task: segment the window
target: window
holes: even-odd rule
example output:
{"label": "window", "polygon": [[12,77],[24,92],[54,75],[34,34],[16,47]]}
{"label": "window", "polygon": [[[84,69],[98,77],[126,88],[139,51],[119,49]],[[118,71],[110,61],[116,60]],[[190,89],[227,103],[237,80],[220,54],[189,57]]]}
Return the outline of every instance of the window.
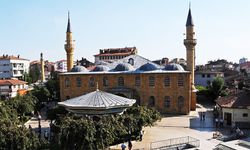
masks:
{"label": "window", "polygon": [[76,79],[76,85],[77,87],[81,87],[82,81],[81,83],[81,79],[82,78],[78,77]]}
{"label": "window", "polygon": [[149,79],[149,86],[155,86],[155,78],[152,76],[150,76]]}
{"label": "window", "polygon": [[166,76],[164,80],[164,85],[166,86],[170,86],[170,77],[168,76]]}
{"label": "window", "polygon": [[140,86],[140,77],[138,76],[136,77],[135,78],[135,86]]}
{"label": "window", "polygon": [[178,77],[178,86],[183,86],[183,78],[180,74]]}
{"label": "window", "polygon": [[68,77],[66,77],[65,80],[65,86],[66,88],[70,87],[70,81]]}
{"label": "window", "polygon": [[155,100],[154,96],[150,96],[149,99],[148,106],[153,107],[155,106]]}
{"label": "window", "polygon": [[243,116],[244,117],[248,117],[248,113],[243,113],[242,117]]}
{"label": "window", "polygon": [[108,86],[108,78],[107,77],[103,77],[103,86]]}
{"label": "window", "polygon": [[210,74],[207,74],[207,78],[210,78]]}
{"label": "window", "polygon": [[133,67],[134,63],[134,59],[130,58],[128,61],[128,63],[132,65]]}
{"label": "window", "polygon": [[205,78],[205,74],[202,74],[202,78]]}
{"label": "window", "polygon": [[122,77],[118,77],[118,86],[124,86],[124,78]]}
{"label": "window", "polygon": [[90,87],[94,87],[95,85],[95,80],[92,76],[89,81],[89,85]]}
{"label": "window", "polygon": [[165,96],[164,99],[164,106],[165,108],[169,108],[170,106],[170,97],[169,96]]}
{"label": "window", "polygon": [[184,97],[183,96],[179,96],[178,99],[178,107],[180,108],[184,106]]}

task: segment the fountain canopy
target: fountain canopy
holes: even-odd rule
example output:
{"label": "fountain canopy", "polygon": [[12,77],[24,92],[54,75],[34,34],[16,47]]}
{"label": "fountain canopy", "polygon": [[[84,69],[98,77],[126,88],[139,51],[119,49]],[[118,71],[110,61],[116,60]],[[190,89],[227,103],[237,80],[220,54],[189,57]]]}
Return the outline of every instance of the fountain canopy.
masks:
{"label": "fountain canopy", "polygon": [[61,102],[58,103],[59,105],[64,107],[70,112],[77,113],[75,114],[92,115],[103,115],[108,114],[121,113],[127,108],[132,106],[136,101],[135,99],[130,99],[102,91],[101,91],[97,89],[96,91],[77,97]]}

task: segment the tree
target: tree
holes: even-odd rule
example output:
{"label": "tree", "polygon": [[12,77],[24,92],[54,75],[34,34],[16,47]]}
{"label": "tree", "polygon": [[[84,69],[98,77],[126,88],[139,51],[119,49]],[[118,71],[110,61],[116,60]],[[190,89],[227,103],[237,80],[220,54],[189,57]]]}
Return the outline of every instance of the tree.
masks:
{"label": "tree", "polygon": [[34,88],[31,92],[31,94],[37,98],[40,103],[43,102],[48,102],[48,101],[51,96],[50,92],[49,91],[46,87],[42,86],[34,86]]}
{"label": "tree", "polygon": [[40,76],[40,71],[37,65],[35,65],[33,69],[29,71],[29,77],[31,77],[33,83],[38,81]]}
{"label": "tree", "polygon": [[219,96],[220,96],[221,93],[223,89],[224,84],[224,80],[222,78],[218,77],[216,77],[212,82],[212,83],[209,87],[210,91],[212,92],[213,96],[215,99]]}
{"label": "tree", "polygon": [[132,139],[136,139],[143,126],[152,126],[155,122],[161,118],[160,113],[153,109],[150,109],[146,107],[132,107],[127,109],[122,115],[118,115],[100,116],[90,117],[75,115],[70,113],[65,116],[57,117],[54,125],[52,125],[52,129],[54,132],[54,140],[53,144],[51,148],[64,149],[102,149],[108,146],[108,145],[120,143],[125,140]]}
{"label": "tree", "polygon": [[56,72],[52,72],[51,75],[51,79],[48,80],[45,84],[46,87],[50,93],[51,99],[57,101],[61,100],[60,99],[60,89],[58,75]]}

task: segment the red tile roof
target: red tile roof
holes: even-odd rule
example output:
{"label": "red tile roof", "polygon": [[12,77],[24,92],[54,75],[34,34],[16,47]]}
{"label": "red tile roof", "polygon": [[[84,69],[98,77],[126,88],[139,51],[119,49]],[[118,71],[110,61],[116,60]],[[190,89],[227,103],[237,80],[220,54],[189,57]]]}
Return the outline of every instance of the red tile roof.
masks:
{"label": "red tile roof", "polygon": [[227,108],[246,108],[250,107],[250,92],[241,92],[227,96],[218,98],[216,101],[217,104],[222,107]]}
{"label": "red tile roof", "polygon": [[19,80],[9,79],[7,80],[0,80],[0,85],[15,85],[26,84],[27,82]]}
{"label": "red tile roof", "polygon": [[105,53],[94,55],[95,56],[127,56],[131,54],[131,52],[127,52],[125,53]]}
{"label": "red tile roof", "polygon": [[0,56],[0,60],[27,60],[29,59],[20,58],[18,55],[18,57],[11,55],[12,56],[5,55],[7,56]]}

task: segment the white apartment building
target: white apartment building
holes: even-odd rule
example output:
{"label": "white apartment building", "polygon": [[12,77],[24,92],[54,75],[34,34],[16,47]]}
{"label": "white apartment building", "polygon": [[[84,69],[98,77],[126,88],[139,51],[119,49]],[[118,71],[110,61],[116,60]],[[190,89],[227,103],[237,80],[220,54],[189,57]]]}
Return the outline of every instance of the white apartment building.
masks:
{"label": "white apartment building", "polygon": [[17,96],[17,94],[21,95],[25,94],[28,89],[28,87],[27,82],[26,82],[19,80],[14,79],[11,79],[7,80],[0,80],[0,98],[2,99],[6,99],[11,98]]}
{"label": "white apartment building", "polygon": [[23,74],[29,72],[29,64],[30,64],[28,59],[24,59],[19,57],[19,54],[16,58],[16,56],[12,56],[5,55],[1,56],[0,57],[0,79],[5,79],[18,78],[18,79],[22,78]]}
{"label": "white apartment building", "polygon": [[65,60],[61,60],[56,62],[55,61],[54,67],[55,65],[55,71],[60,72],[67,72],[67,61]]}

